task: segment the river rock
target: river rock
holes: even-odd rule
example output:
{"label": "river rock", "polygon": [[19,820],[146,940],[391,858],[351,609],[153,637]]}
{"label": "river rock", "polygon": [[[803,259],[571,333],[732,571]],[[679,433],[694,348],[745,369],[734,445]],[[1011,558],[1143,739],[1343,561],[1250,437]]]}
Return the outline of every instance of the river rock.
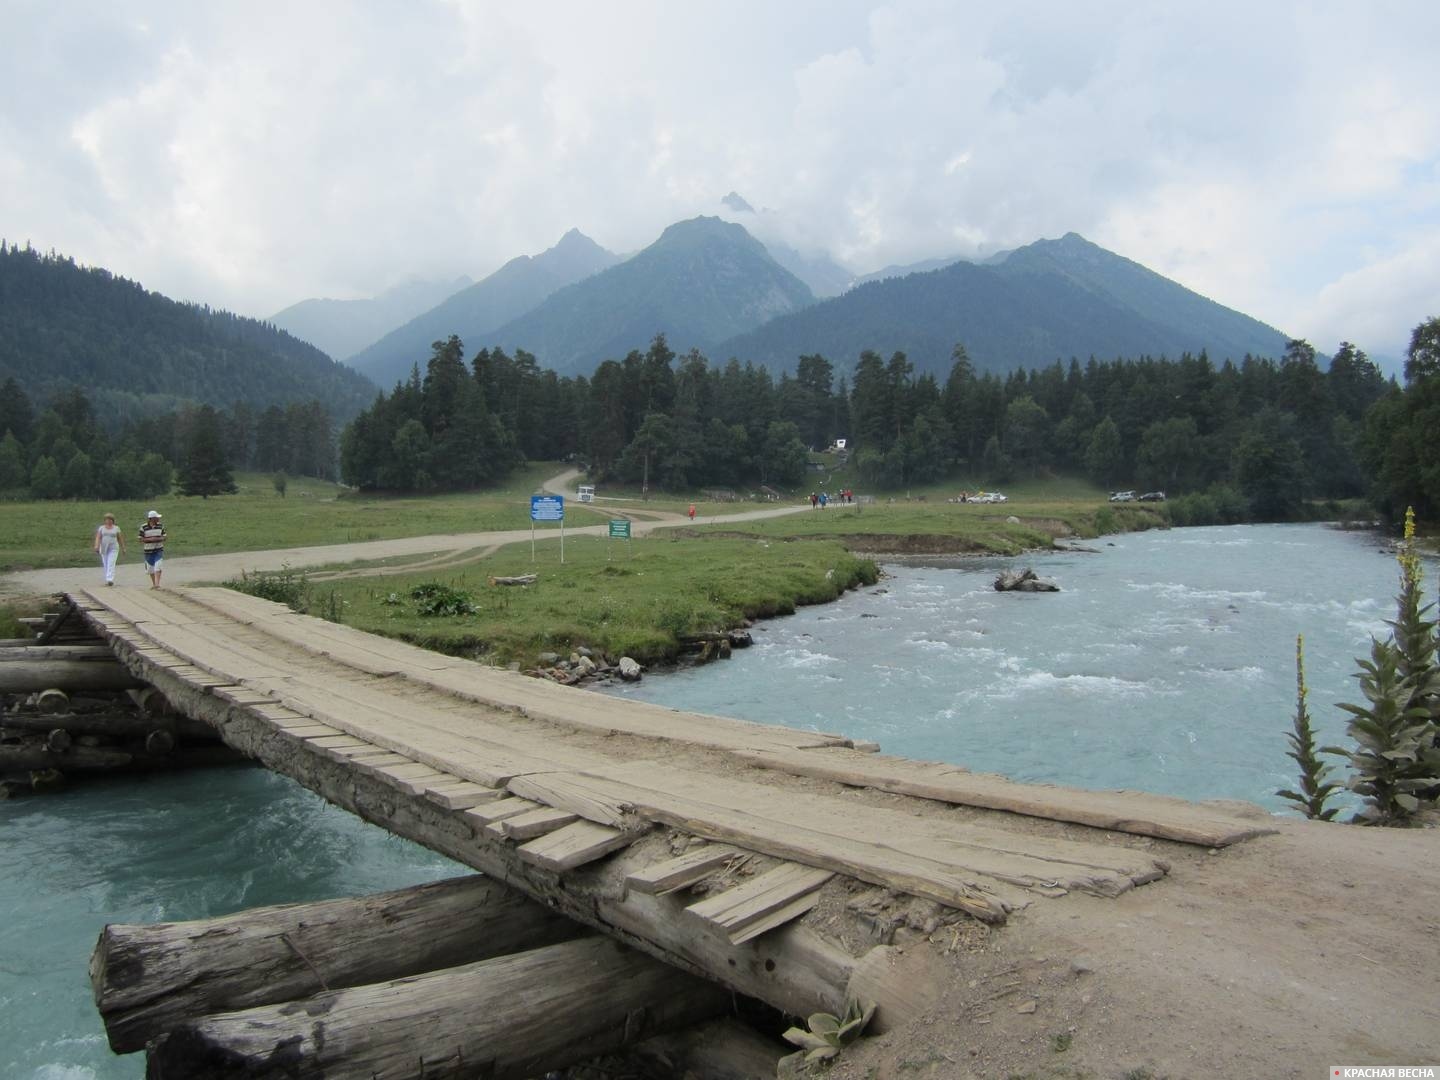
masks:
{"label": "river rock", "polygon": [[618,666],[620,676],[623,680],[631,682],[640,680],[642,669],[640,664],[632,658],[625,656],[620,659]]}
{"label": "river rock", "polygon": [[594,674],[597,670],[597,666],[590,657],[581,655],[574,666],[582,676],[588,677]]}
{"label": "river rock", "polygon": [[1039,578],[1030,567],[1023,570],[1008,570],[1000,573],[993,584],[996,591],[1055,592],[1060,591],[1058,584],[1051,580]]}
{"label": "river rock", "polygon": [[556,652],[539,652],[537,659],[538,663],[542,666],[554,665],[560,658]]}
{"label": "river rock", "polygon": [[751,646],[753,642],[752,636],[747,629],[733,629],[728,632],[727,636],[730,645],[734,648],[742,648]]}

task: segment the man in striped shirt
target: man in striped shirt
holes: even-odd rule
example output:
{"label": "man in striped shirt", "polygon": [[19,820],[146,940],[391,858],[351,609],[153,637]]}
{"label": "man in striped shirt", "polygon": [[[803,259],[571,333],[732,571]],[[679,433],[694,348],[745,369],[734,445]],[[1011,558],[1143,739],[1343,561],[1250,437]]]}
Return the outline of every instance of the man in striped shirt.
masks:
{"label": "man in striped shirt", "polygon": [[158,511],[150,509],[145,522],[140,526],[139,537],[142,547],[145,564],[152,583],[152,588],[160,588],[163,563],[164,545],[167,536]]}

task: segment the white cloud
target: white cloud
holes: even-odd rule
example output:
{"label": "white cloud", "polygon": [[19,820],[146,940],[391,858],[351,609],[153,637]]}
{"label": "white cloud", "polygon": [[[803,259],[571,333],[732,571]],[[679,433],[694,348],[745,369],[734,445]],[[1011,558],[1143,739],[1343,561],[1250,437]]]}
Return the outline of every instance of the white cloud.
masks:
{"label": "white cloud", "polygon": [[1417,296],[1440,295],[1435,265],[1423,255],[1440,222],[1440,94],[1427,44],[1440,36],[1440,7],[1417,0],[1371,8],[1339,3],[1210,4],[1198,9],[1135,3],[988,5],[906,0],[688,5],[555,3],[512,8],[463,0],[350,3],[64,4],[3,0],[14,60],[0,78],[0,234],[111,267],[164,292],[264,315],[306,295],[367,296],[412,273],[482,275],[514,255],[541,250],[574,225],[616,251],[636,250],[677,218],[718,211],[729,189],[776,211],[765,220],[797,248],[830,250],[858,271],[942,254],[984,252],[1076,230],[1219,300],[1323,345],[1343,337],[1391,342],[1409,332]]}

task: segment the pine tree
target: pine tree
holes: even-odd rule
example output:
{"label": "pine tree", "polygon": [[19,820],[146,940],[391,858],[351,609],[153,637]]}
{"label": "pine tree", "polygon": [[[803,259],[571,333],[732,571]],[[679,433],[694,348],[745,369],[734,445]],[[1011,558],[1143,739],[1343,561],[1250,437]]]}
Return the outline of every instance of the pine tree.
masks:
{"label": "pine tree", "polygon": [[180,492],[184,495],[199,495],[203,498],[224,493],[234,493],[237,489],[225,456],[218,417],[213,407],[206,404],[198,411],[186,444],[180,475]]}

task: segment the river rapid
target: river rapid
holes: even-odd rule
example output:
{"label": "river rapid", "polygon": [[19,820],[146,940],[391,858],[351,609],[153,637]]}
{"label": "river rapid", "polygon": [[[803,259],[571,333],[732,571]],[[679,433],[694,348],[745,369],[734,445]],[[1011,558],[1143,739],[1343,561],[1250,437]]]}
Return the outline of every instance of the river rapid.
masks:
{"label": "river rapid", "polygon": [[[1308,524],[1179,529],[1120,535],[1087,543],[1096,553],[1038,553],[1014,559],[965,558],[883,561],[886,576],[879,585],[753,628],[756,644],[729,661],[646,679],[617,691],[631,698],[751,720],[804,726],[877,741],[886,753],[953,763],[1018,779],[1096,788],[1129,788],[1196,799],[1238,797],[1281,811],[1275,789],[1292,784],[1295,767],[1285,753],[1295,706],[1295,637],[1304,633],[1311,713],[1322,744],[1343,741],[1345,718],[1335,702],[1360,700],[1354,664],[1393,615],[1399,568],[1376,535]],[[991,585],[999,571],[1021,565],[1056,580],[1063,591],[1049,594],[996,593]],[[1435,565],[1429,563],[1427,596],[1433,596]]]}
{"label": "river rapid", "polygon": [[[1305,633],[1312,712],[1324,742],[1343,738],[1344,719],[1334,702],[1358,699],[1353,663],[1392,614],[1397,570],[1374,536],[1306,525],[1173,530],[1091,541],[1098,552],[889,564],[881,584],[755,628],[756,646],[723,663],[650,677],[619,692],[636,699],[755,720],[814,727],[879,741],[889,753],[953,762],[1010,776],[1100,788],[1125,787],[1198,798],[1244,798],[1280,810],[1273,791],[1293,779],[1285,741],[1294,709],[1294,638]],[[133,1080],[144,1074],[143,1055],[111,1055],[89,993],[87,959],[105,922],[165,922],[224,914],[254,906],[362,894],[464,873],[464,868],[335,809],[285,778],[254,767],[89,783],[62,794],[0,802],[0,1075],[9,1080]],[[990,585],[999,569],[1026,564],[1061,583],[1058,595],[997,594]]]}

